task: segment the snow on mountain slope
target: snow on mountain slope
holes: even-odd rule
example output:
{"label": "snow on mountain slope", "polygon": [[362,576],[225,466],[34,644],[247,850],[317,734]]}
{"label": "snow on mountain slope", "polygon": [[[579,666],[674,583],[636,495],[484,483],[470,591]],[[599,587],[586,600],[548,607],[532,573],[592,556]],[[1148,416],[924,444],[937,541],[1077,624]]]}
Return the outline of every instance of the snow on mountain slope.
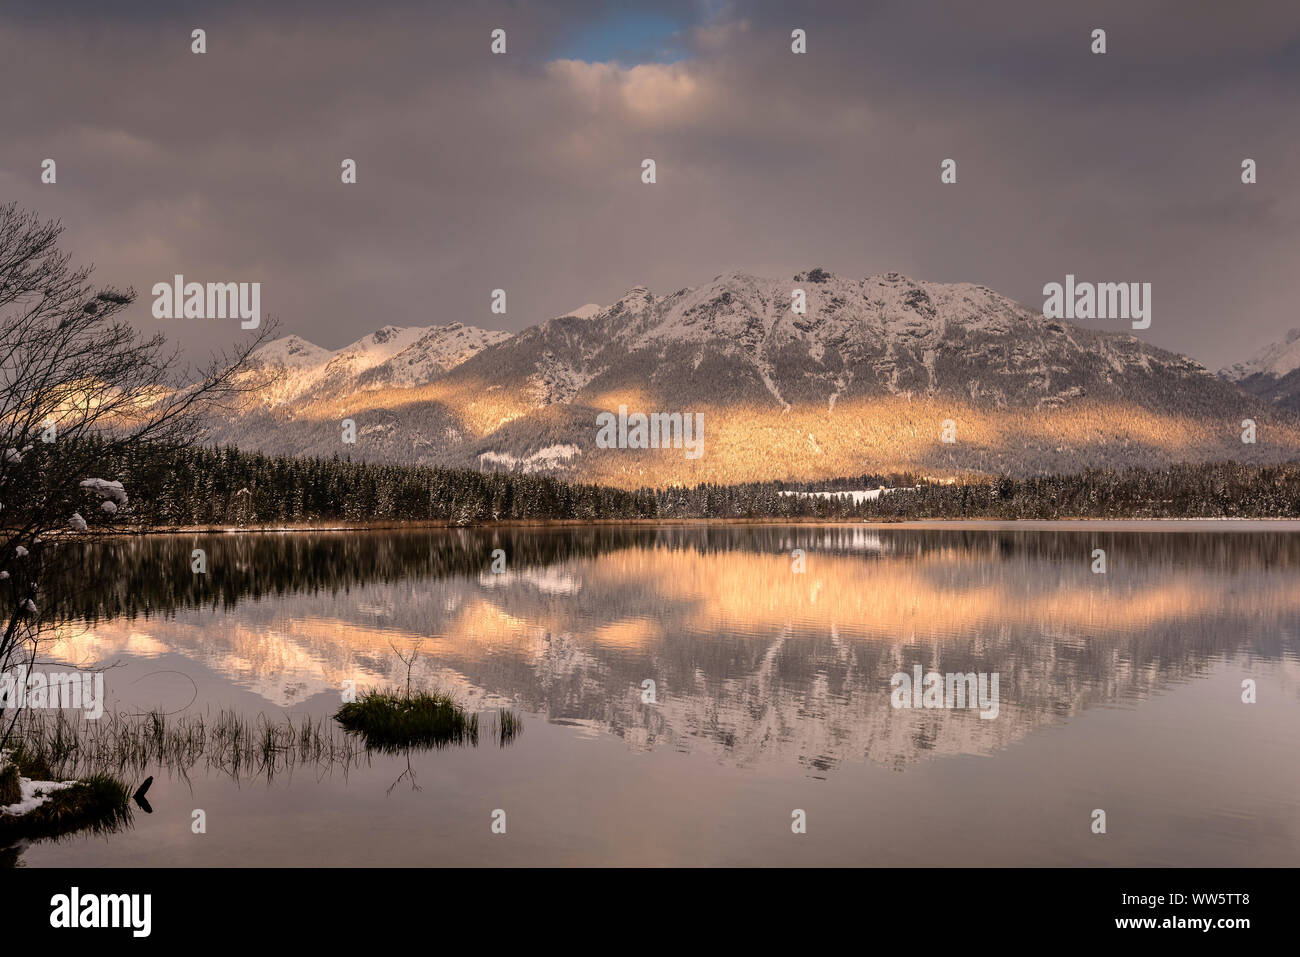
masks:
{"label": "snow on mountain slope", "polygon": [[366,369],[358,378],[358,387],[365,389],[374,389],[392,387],[407,387],[424,384],[460,364],[486,347],[511,338],[509,333],[486,330],[458,323],[445,326],[436,326],[423,330],[409,330],[423,333],[409,345],[391,357]]}
{"label": "snow on mountain slope", "polygon": [[313,344],[296,335],[290,335],[264,345],[254,355],[257,361],[267,364],[274,364],[287,368],[303,370],[323,366],[332,355],[329,351]]}
{"label": "snow on mountain slope", "polygon": [[385,363],[419,341],[429,330],[422,327],[401,328],[389,325],[335,352],[318,379],[306,395],[313,397],[323,394],[337,395],[345,390],[358,388],[358,377],[371,369]]}
{"label": "snow on mountain slope", "polygon": [[1221,370],[1221,375],[1232,381],[1240,381],[1254,375],[1263,375],[1279,379],[1300,368],[1300,327],[1289,331],[1284,338],[1263,348],[1249,359]]}
{"label": "snow on mountain slope", "polygon": [[1262,349],[1249,359],[1220,370],[1220,376],[1252,394],[1259,396],[1284,409],[1300,412],[1300,327],[1287,333],[1283,339]]}
{"label": "snow on mountain slope", "polygon": [[245,380],[255,379],[259,385],[253,396],[265,407],[281,406],[298,398],[315,383],[334,354],[295,335],[290,335],[266,344],[252,354]]}
{"label": "snow on mountain slope", "polygon": [[[1219,459],[1286,460],[1300,454],[1300,429],[1280,420],[1269,425],[1270,443],[1243,448],[1238,428],[1244,416],[1271,422],[1273,394],[1250,394],[1188,357],[1157,348],[1131,334],[1126,322],[1100,331],[1050,319],[981,285],[921,282],[896,273],[851,280],[816,269],[777,280],[736,272],[660,297],[638,285],[607,307],[586,306],[511,335],[454,324],[424,329],[385,328],[334,354],[298,341],[280,340],[258,354],[283,379],[267,394],[287,399],[217,429],[216,440],[287,455],[352,455],[375,461],[548,472],[631,487],[657,483],[830,477],[877,469],[948,475],[969,471],[1041,474],[1092,467]],[[626,403],[635,411],[700,411],[708,420],[703,457],[607,448],[595,445],[595,414]],[[938,422],[960,420],[960,438],[951,446],[938,442]],[[343,449],[338,422],[354,418],[359,440]],[[794,289],[806,293],[806,313],[791,310]],[[1269,354],[1279,369],[1284,351]]]}
{"label": "snow on mountain slope", "polygon": [[[809,403],[830,409],[849,398],[871,396],[951,396],[994,407],[1052,407],[1083,397],[1181,407],[1218,407],[1233,390],[1190,358],[1151,347],[1124,329],[1097,331],[1050,319],[980,285],[918,282],[894,272],[857,281],[814,270],[786,279],[768,279],[741,273],[725,274],[704,285],[657,298],[640,285],[590,318],[559,317],[526,330],[498,348],[475,357],[448,374],[466,381],[525,382],[534,406],[576,402],[619,391],[659,397],[659,402],[732,402],[786,409]],[[806,314],[791,310],[793,289],[806,293]]]}
{"label": "snow on mountain slope", "polygon": [[257,395],[262,408],[283,407],[362,390],[423,385],[487,347],[510,338],[508,333],[485,330],[454,322],[446,326],[406,327],[386,326],[332,353],[293,334],[266,344],[251,356],[249,373],[267,381]]}

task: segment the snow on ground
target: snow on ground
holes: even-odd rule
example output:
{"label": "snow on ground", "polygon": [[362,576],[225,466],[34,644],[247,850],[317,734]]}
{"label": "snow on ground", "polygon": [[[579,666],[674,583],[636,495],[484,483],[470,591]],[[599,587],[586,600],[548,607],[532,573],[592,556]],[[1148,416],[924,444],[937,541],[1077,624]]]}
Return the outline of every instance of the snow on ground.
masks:
{"label": "snow on ground", "polygon": [[18,803],[0,807],[0,814],[24,815],[36,809],[45,803],[51,793],[69,788],[79,783],[75,781],[61,782],[33,781],[27,778],[20,778],[20,785],[23,798]]}
{"label": "snow on ground", "polygon": [[504,465],[508,469],[512,471],[516,469],[526,473],[546,469],[560,468],[560,463],[581,454],[581,449],[577,445],[566,444],[548,446],[522,458],[507,453],[489,452],[481,453],[479,457],[480,467]]}
{"label": "snow on ground", "polygon": [[[60,782],[38,781],[23,777],[19,777],[21,800],[16,803],[0,807],[0,815],[8,814],[18,816],[27,814],[41,806],[48,798],[51,793],[71,787],[79,782],[74,781]],[[0,755],[0,768],[4,768],[9,753],[3,751]]]}
{"label": "snow on ground", "polygon": [[785,496],[808,497],[814,497],[830,499],[850,496],[854,504],[858,504],[864,501],[872,501],[878,499],[884,495],[899,490],[892,488],[879,487],[875,489],[863,490],[827,491],[802,492],[798,491],[782,491],[778,494]]}

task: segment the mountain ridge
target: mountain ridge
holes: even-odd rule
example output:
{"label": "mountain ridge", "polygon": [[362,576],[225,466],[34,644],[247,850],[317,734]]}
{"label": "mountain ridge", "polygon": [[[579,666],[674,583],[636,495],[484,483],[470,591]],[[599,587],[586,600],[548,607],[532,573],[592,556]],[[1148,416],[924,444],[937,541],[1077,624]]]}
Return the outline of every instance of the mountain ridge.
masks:
{"label": "mountain ridge", "polygon": [[1220,376],[1248,392],[1289,411],[1300,412],[1300,327],[1292,329],[1279,340],[1260,349],[1248,359],[1220,370]]}
{"label": "mountain ridge", "polygon": [[[332,354],[291,335],[264,347],[264,369],[281,383],[265,390],[259,404],[213,434],[216,440],[279,454],[350,455],[375,461],[545,471],[623,485],[818,477],[911,467],[948,474],[999,470],[1032,474],[1100,466],[1217,458],[1270,462],[1296,457],[1300,430],[1265,401],[1188,357],[1149,345],[1126,331],[1099,331],[1048,318],[981,285],[928,283],[891,272],[854,281],[815,268],[790,279],[768,279],[737,270],[660,297],[638,285],[606,307],[586,306],[510,335],[457,324],[407,329],[388,326]],[[595,415],[622,405],[636,412],[707,412],[706,453],[700,462],[686,463],[660,450],[602,449],[595,446]],[[1239,424],[1246,417],[1259,419],[1267,441],[1244,447]],[[358,426],[356,446],[340,444],[339,422],[350,417]],[[940,445],[940,424],[955,422],[956,441]],[[807,298],[805,314],[790,308],[795,288]]]}

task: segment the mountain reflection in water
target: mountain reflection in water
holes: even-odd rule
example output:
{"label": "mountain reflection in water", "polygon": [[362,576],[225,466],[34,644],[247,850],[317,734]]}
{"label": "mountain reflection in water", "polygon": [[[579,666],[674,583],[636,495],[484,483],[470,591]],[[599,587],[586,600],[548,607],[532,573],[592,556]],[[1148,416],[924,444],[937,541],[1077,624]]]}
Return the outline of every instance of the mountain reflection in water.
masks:
{"label": "mountain reflection in water", "polygon": [[[618,735],[633,749],[705,750],[739,767],[795,763],[818,773],[863,760],[901,769],[934,755],[993,754],[1048,723],[1068,721],[1090,707],[1141,700],[1237,656],[1280,672],[1293,695],[1299,676],[1300,534],[1285,531],[1199,532],[901,529],[855,526],[612,527],[154,536],[101,542],[79,549],[65,572],[82,585],[63,589],[65,623],[47,653],[78,665],[174,653],[196,661],[275,708],[295,707],[321,694],[335,701],[342,682],[398,683],[406,671],[392,651],[423,638],[419,675],[484,708],[507,703],[552,721]],[[1000,716],[982,721],[974,710],[895,710],[890,703],[890,676],[918,665],[936,671],[1000,675]],[[207,551],[208,575],[189,570],[193,548]],[[489,554],[498,547],[508,555],[505,573],[492,574]],[[1091,572],[1094,548],[1107,551],[1108,573]],[[806,572],[793,571],[793,549],[806,551]],[[641,701],[646,679],[654,681],[655,704]]]}

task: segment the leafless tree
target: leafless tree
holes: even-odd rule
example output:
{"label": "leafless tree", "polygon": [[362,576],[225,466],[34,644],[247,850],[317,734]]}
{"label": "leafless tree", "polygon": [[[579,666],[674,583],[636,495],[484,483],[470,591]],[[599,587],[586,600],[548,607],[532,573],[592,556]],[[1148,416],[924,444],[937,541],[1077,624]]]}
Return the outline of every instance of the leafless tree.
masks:
{"label": "leafless tree", "polygon": [[408,701],[411,696],[411,687],[412,669],[419,656],[419,649],[425,639],[420,638],[412,642],[412,648],[409,656],[402,653],[393,642],[389,642],[390,646],[399,659],[406,665],[406,676],[405,697]]}
{"label": "leafless tree", "polygon": [[[130,495],[148,495],[148,490],[117,486],[111,468],[142,446],[189,444],[201,439],[204,417],[234,402],[254,384],[245,372],[250,354],[272,335],[275,323],[266,321],[258,332],[197,368],[185,366],[162,334],[144,335],[124,317],[136,293],[92,284],[91,267],[77,266],[58,244],[64,227],[12,204],[0,205],[0,628],[0,673],[22,668],[27,676],[37,659],[38,640],[52,624],[43,610],[41,581],[63,541],[122,521],[129,515]],[[0,748],[7,741],[14,720],[0,724]]]}

